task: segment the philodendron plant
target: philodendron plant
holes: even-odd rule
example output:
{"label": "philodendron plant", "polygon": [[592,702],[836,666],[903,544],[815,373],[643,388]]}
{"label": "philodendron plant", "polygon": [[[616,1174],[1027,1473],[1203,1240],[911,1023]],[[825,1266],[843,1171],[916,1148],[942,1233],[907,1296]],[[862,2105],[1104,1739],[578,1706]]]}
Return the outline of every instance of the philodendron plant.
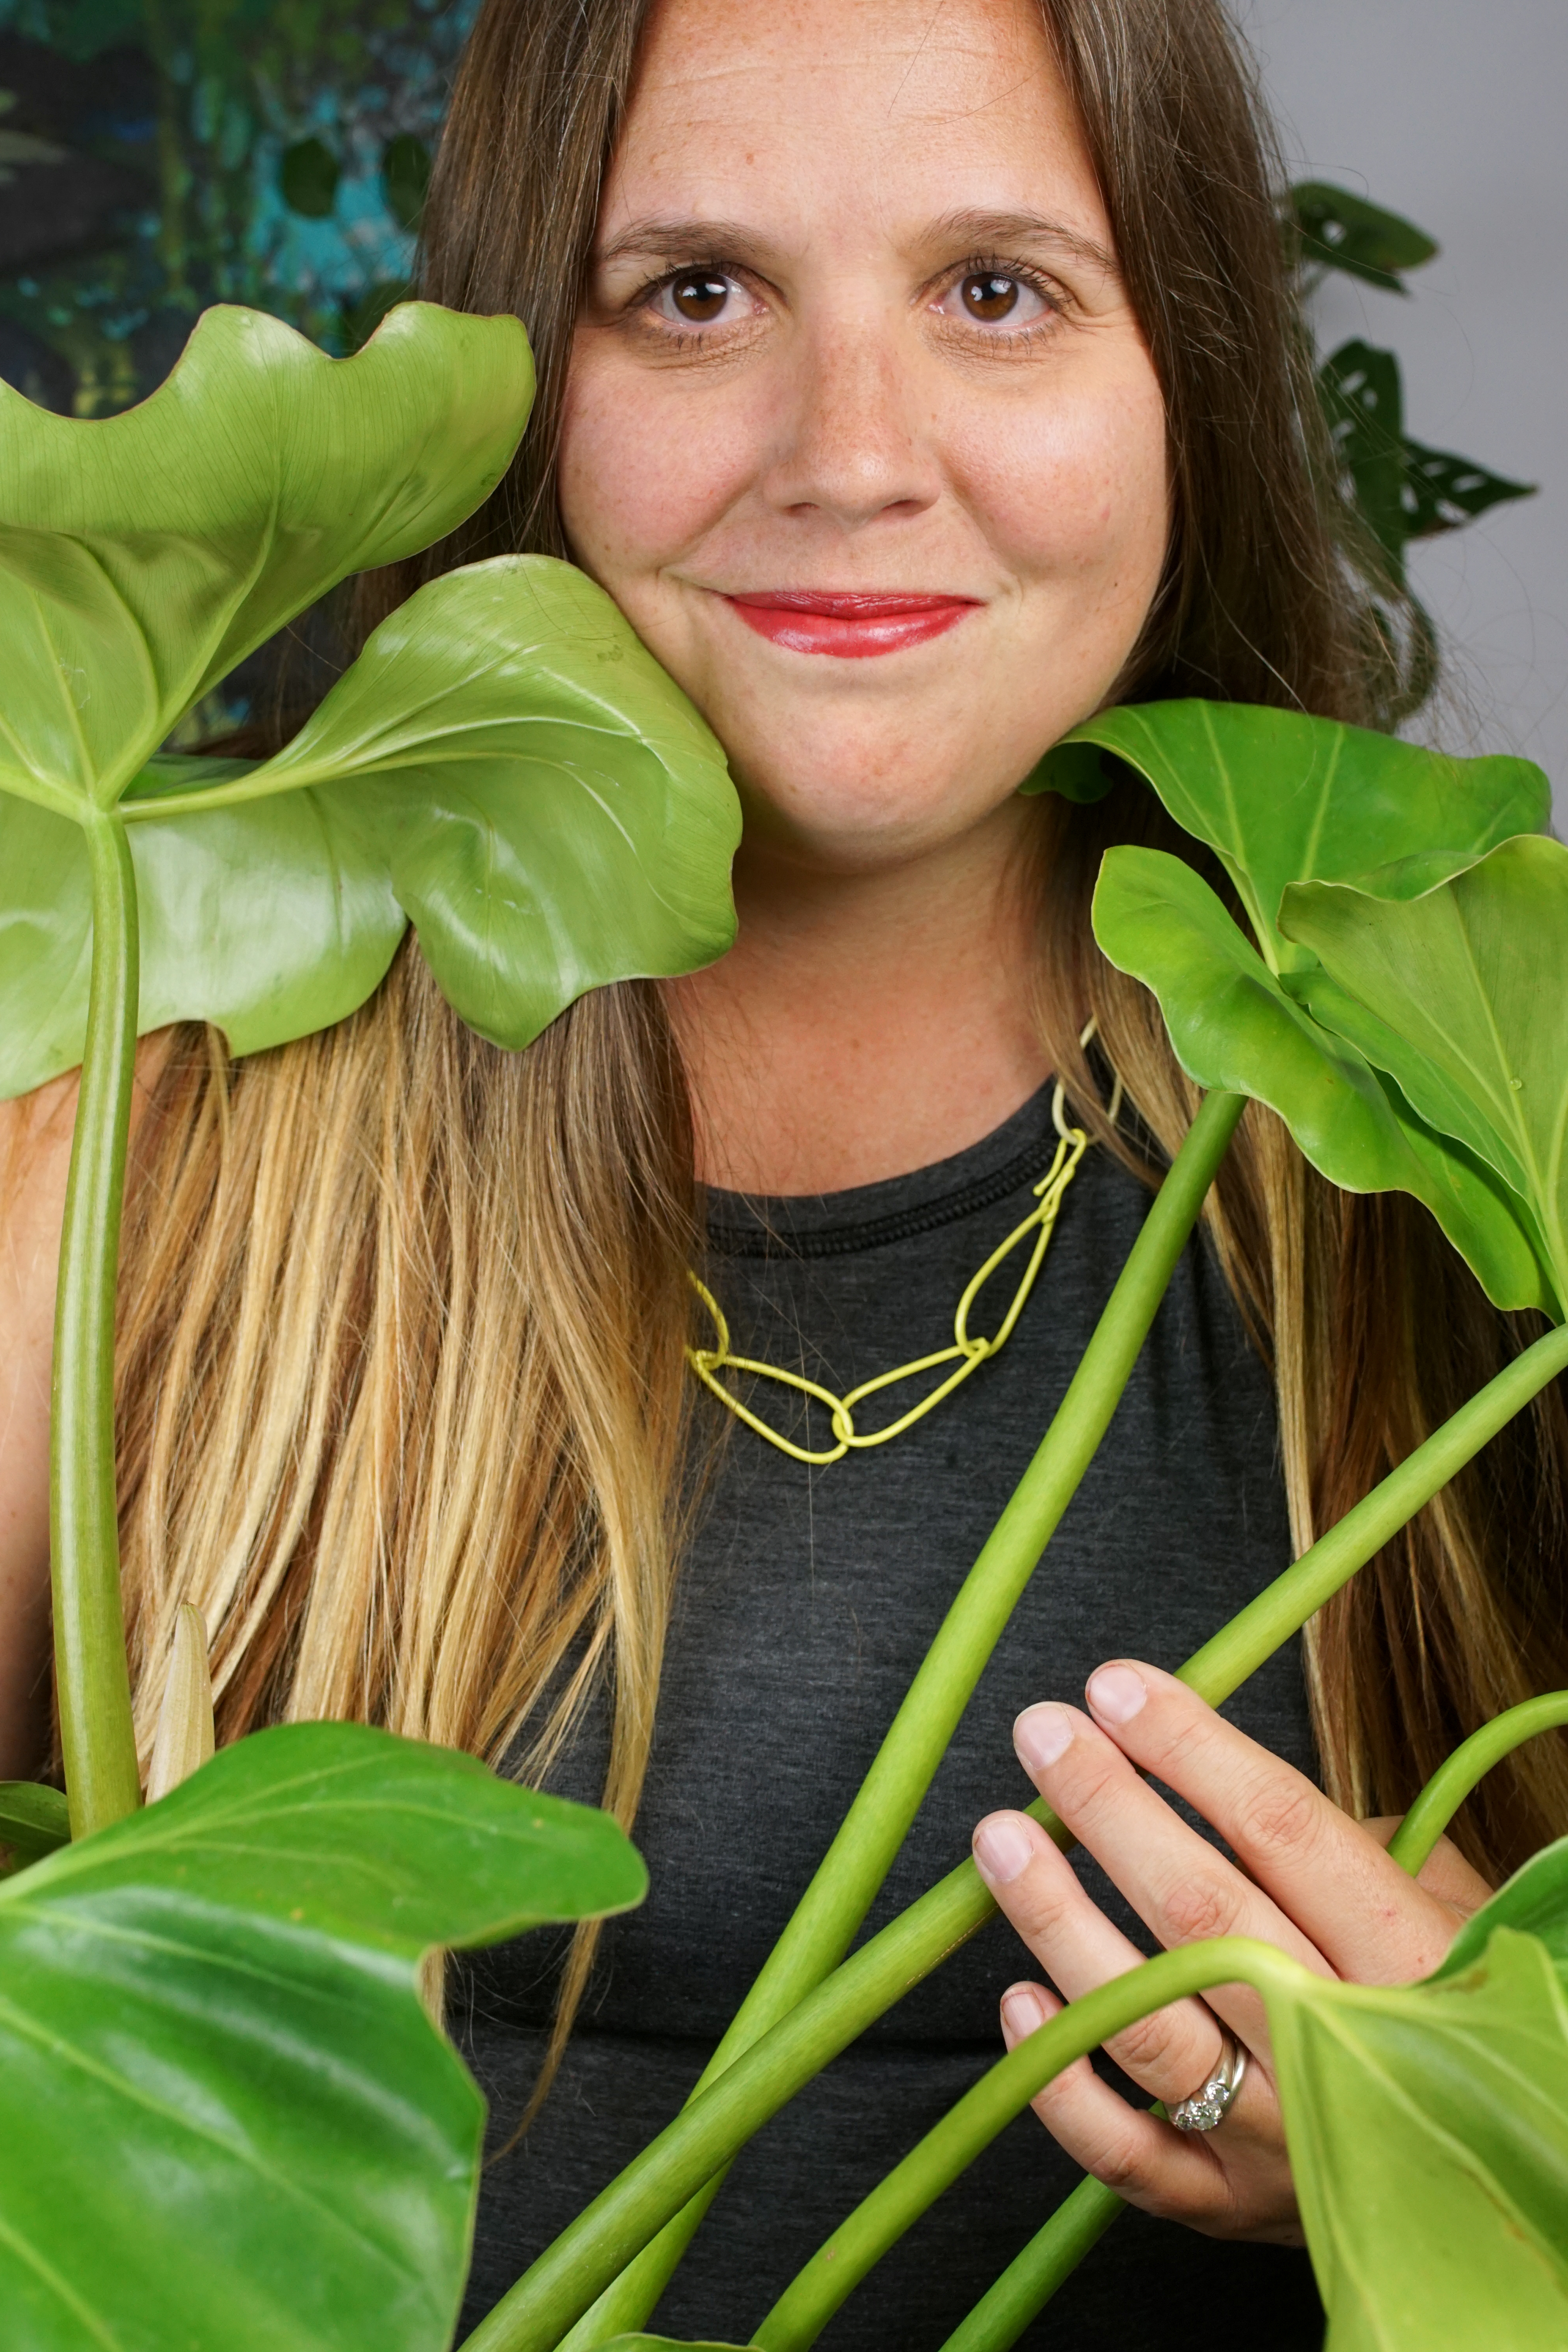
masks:
{"label": "philodendron plant", "polygon": [[519,323],[405,306],[354,360],[332,362],[277,321],[236,309],[207,313],[167,383],[141,407],[101,424],[57,418],[0,388],[0,1095],[81,1066],[58,1289],[51,1460],[52,1598],[65,1789],[0,1787],[0,2305],[6,2352],[166,2352],[172,2345],[443,2352],[465,2273],[484,2116],[478,2093],[419,2004],[422,1955],[623,1907],[642,1897],[642,1863],[609,1817],[505,1784],[470,1759],[352,1725],[287,1726],[213,1750],[204,1630],[183,1610],[145,1806],[132,1727],[119,1583],[112,1409],[112,1311],[136,1035],[183,1017],[215,1022],[237,1055],[301,1036],[352,1013],[378,985],[408,925],[448,1001],[484,1036],[520,1048],[584,990],[624,976],[686,971],[728,945],[737,806],[719,746],[600,590],[565,563],[505,557],[439,577],[382,624],[288,749],[264,762],[163,756],[170,732],[241,657],[350,572],[409,556],[460,524],[504,475],[528,415],[533,371]]}
{"label": "philodendron plant", "polygon": [[[259,763],[164,757],[169,731],[240,655],[350,570],[396,560],[453,528],[500,478],[525,422],[530,381],[520,328],[408,306],[352,362],[329,362],[270,320],[209,313],[165,390],[124,417],[88,425],[0,400],[0,584],[18,653],[0,709],[0,1092],[83,1065],[62,1261],[52,1477],[57,1658],[67,1790],[0,1789],[0,1833],[17,1864],[0,1899],[0,2301],[27,2352],[292,2346],[434,2352],[449,2339],[470,2227],[481,2107],[416,2003],[420,1953],[634,1902],[642,1869],[605,1817],[506,1787],[472,1761],[353,1726],[287,1726],[211,1752],[202,1630],[183,1614],[143,1807],[120,1620],[111,1423],[112,1307],[131,1074],[137,1029],[201,1016],[243,1055],[343,1018],[380,981],[407,924],[458,1013],[501,1045],[520,1047],[585,987],[695,967],[727,944],[736,808],[717,745],[597,589],[565,564],[506,558],[438,578],[385,623],[287,751]],[[1032,785],[1092,798],[1129,764],[1226,868],[1248,927],[1179,859],[1113,852],[1095,904],[1102,947],[1155,989],[1202,1102],[1057,1416],[943,1625],[852,1810],[687,2108],[536,2264],[471,2338],[469,2352],[632,2345],[735,2154],[761,2122],[994,1911],[969,1863],[846,1958],[1009,1615],[1101,1441],[1248,1097],[1269,1103],[1333,1181],[1422,1199],[1500,1306],[1542,1310],[1547,1330],[1180,1670],[1212,1702],[1227,1696],[1568,1362],[1568,854],[1544,839],[1545,782],[1522,761],[1449,761],[1356,730],[1275,711],[1180,702],[1104,713],[1045,761]],[[1069,2009],[999,2063],[844,2224],[756,2331],[767,2352],[806,2345],[884,2250],[1061,2065],[1177,1993],[1245,1979],[1268,2004],[1301,2204],[1338,2352],[1475,2345],[1560,2346],[1568,2331],[1568,1848],[1551,1848],[1478,1916],[1430,1984],[1393,1992],[1325,1984],[1265,1947],[1231,1941],[1164,1956]],[[947,2352],[1009,2345],[1120,2206],[1087,2182],[962,2324]],[[1568,1714],[1555,1694],[1477,1734],[1412,1811],[1396,1850],[1413,1869],[1486,1765]]]}
{"label": "philodendron plant", "polygon": [[[994,1912],[967,1862],[847,1960],[843,1958],[998,1634],[1100,1437],[1247,1097],[1270,1104],[1323,1173],[1352,1191],[1406,1190],[1428,1206],[1500,1307],[1542,1309],[1550,1328],[1183,1667],[1183,1677],[1215,1704],[1229,1695],[1567,1364],[1568,850],[1538,836],[1550,805],[1541,772],[1520,760],[1450,761],[1364,731],[1280,711],[1172,702],[1105,713],[1057,749],[1035,782],[1087,799],[1107,789],[1107,763],[1134,767],[1226,868],[1249,927],[1180,859],[1128,848],[1110,854],[1096,900],[1096,931],[1106,954],[1155,988],[1183,1065],[1209,1091],[1040,1452],[943,1626],[856,1804],[690,2105],[533,2267],[471,2340],[470,2352],[541,2352],[632,2341],[736,2150],[773,2111]],[[1539,2043],[1539,2078],[1568,2092],[1568,2021],[1557,1967],[1568,1930],[1568,1848],[1553,1850],[1530,1876],[1533,1951],[1514,1952],[1521,1922],[1509,1889],[1481,1916],[1432,1987],[1377,1994],[1321,1985],[1256,1947],[1172,1954],[1071,2009],[1001,2063],[831,2239],[755,2333],[765,2352],[804,2347],[886,2248],[1061,2065],[1180,1991],[1244,1977],[1264,1992],[1282,2053],[1282,2092],[1305,2219],[1337,2346],[1490,2345],[1504,2308],[1512,2343],[1556,2346],[1568,2331],[1568,2239],[1560,2126],[1508,2114],[1508,2076],[1522,2041]],[[955,2336],[946,2352],[990,2352],[1011,2343],[1121,2207],[1111,2192],[1086,2182]],[[1399,1857],[1415,1868],[1470,1782],[1446,1767]],[[1345,2146],[1372,2121],[1399,2195],[1367,2200]],[[1568,1717],[1556,1694],[1481,1736],[1488,1759]],[[1396,2094],[1378,2091],[1385,2042],[1407,2053]],[[1473,2242],[1478,2257],[1458,2285],[1449,2250]],[[1364,2061],[1373,2086],[1358,2105],[1345,2087]],[[1368,2281],[1368,2246],[1398,2238]],[[1336,2069],[1324,2054],[1341,2047],[1363,2055]],[[1066,1843],[1042,1802],[1031,1810]]]}

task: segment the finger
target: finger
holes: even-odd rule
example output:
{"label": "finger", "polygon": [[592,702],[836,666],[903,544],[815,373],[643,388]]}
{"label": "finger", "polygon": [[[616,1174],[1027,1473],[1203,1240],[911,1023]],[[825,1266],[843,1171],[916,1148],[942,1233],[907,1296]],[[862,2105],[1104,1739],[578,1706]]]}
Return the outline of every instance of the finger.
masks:
{"label": "finger", "polygon": [[[1051,1703],[1026,1710],[1014,1726],[1015,1745],[1020,1759],[1061,1816],[1166,1948],[1229,1935],[1256,1937],[1271,1943],[1321,1973],[1332,1973],[1320,1952],[1263,1891],[1193,1829],[1141,1778],[1119,1748],[1080,1710]],[[1263,2054],[1270,2046],[1261,2001],[1243,1987],[1217,1987],[1205,1995],[1209,2006],[1254,2050]]]}
{"label": "finger", "polygon": [[1176,1677],[1135,1662],[1119,1661],[1101,1668],[1091,1677],[1086,1695],[1095,1720],[1133,1761],[1182,1796],[1226,1839],[1242,1865],[1341,1974],[1368,1982],[1396,1982],[1427,1974],[1441,1961],[1454,1935],[1452,1916],[1393,1862],[1377,1842],[1301,1773],[1225,1721]]}
{"label": "finger", "polygon": [[[978,1825],[973,1841],[977,1865],[1007,1916],[1064,1997],[1071,2001],[1141,1966],[1144,1957],[1086,1894],[1067,1859],[1028,1815],[1008,1811],[989,1816]],[[1190,1997],[1153,2012],[1103,2044],[1115,2064],[1154,2096],[1171,2104],[1188,2095],[1210,2077],[1220,2053],[1223,2039],[1215,2013],[1204,2001]]]}
{"label": "finger", "polygon": [[[1496,1890],[1475,1870],[1448,1838],[1442,1835],[1416,1875],[1417,1884],[1439,1902],[1450,1908],[1461,1921],[1468,1918],[1491,1898]],[[1403,1821],[1401,1815],[1370,1819],[1362,1825],[1385,1849]]]}
{"label": "finger", "polygon": [[[1167,2218],[1220,2220],[1232,2197],[1221,2169],[1201,2140],[1180,2133],[1156,2116],[1134,2108],[1096,2074],[1087,2056],[1062,2070],[1030,2103],[1035,2114],[1074,2162],[1131,2203]],[[1061,2004],[1043,1987],[1022,1982],[1008,1990],[1001,2005],[1003,2036],[1009,2050],[1060,2011]]]}

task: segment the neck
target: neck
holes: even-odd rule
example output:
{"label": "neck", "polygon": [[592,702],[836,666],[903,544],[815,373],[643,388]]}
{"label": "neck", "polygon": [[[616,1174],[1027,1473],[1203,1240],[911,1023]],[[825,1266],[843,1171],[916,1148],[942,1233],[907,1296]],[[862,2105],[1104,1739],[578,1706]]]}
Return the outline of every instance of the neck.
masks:
{"label": "neck", "polygon": [[745,844],[736,866],[738,941],[718,963],[666,988],[694,1094],[699,1181],[729,1189],[774,1195],[830,1192],[899,1175],[968,1147],[998,1126],[1043,1083],[1049,1070],[1030,1015],[1030,965],[1034,911],[1022,880],[1033,810],[1015,799],[960,840],[885,869],[842,874],[809,866],[768,844]]}

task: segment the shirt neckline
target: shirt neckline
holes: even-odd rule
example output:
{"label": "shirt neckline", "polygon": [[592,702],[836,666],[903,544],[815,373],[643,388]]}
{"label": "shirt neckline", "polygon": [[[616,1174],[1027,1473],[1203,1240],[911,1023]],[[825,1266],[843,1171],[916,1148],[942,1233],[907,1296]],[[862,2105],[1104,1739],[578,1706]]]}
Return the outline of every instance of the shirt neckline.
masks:
{"label": "shirt neckline", "polygon": [[735,1257],[831,1257],[880,1247],[920,1234],[990,1206],[1045,1172],[1060,1141],[1051,1114],[1052,1080],[1049,1080],[998,1128],[963,1150],[921,1169],[870,1184],[818,1195],[761,1196],[709,1187],[706,1195],[707,1239],[715,1254]]}

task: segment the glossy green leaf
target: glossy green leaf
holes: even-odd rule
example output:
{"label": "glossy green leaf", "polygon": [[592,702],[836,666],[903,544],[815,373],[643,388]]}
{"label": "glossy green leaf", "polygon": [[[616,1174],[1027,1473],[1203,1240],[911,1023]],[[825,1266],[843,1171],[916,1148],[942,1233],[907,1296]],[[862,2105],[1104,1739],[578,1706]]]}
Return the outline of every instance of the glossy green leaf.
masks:
{"label": "glossy green leaf", "polygon": [[457,2312],[472,2219],[484,2108],[473,2083],[418,2003],[417,1960],[430,1945],[484,1943],[538,1923],[621,1908],[640,1899],[646,1878],[634,1851],[609,1816],[507,1785],[472,1759],[356,1726],[319,1724],[272,1729],[228,1748],[159,1803],[0,1884],[0,2300],[6,2352],[162,2352],[185,2345],[264,2352],[444,2352]]}
{"label": "glossy green leaf", "polygon": [[574,567],[540,557],[507,557],[433,583],[393,614],[277,765],[283,772],[320,767],[346,779],[323,794],[390,862],[392,884],[442,990],[467,1024],[502,1046],[521,1047],[583,992],[625,977],[677,975],[721,955],[735,936],[729,875],[741,820],[721,746],[603,592]]}
{"label": "glossy green leaf", "polygon": [[[406,926],[385,863],[320,793],[307,790],[269,801],[133,826],[130,832],[141,914],[140,1028],[143,1034],[178,1019],[209,1019],[222,1027],[235,1053],[250,1053],[331,1024],[364,1003],[384,973]],[[19,1095],[81,1062],[90,964],[90,895],[85,843],[74,823],[31,803],[0,793],[0,1099]],[[232,779],[250,763],[179,758],[155,763],[139,783],[178,789]]]}
{"label": "glossy green leaf", "polygon": [[1200,1086],[1246,1093],[1279,1112],[1307,1158],[1332,1181],[1353,1192],[1403,1190],[1425,1202],[1499,1306],[1557,1307],[1556,1294],[1541,1263],[1528,1213],[1489,1163],[1431,1123],[1352,1044],[1324,1029],[1297,998],[1300,975],[1274,976],[1211,889],[1184,861],[1157,851],[1124,846],[1107,853],[1092,907],[1095,937],[1110,961],[1141,980],[1156,995],[1180,1063]]}
{"label": "glossy green leaf", "polygon": [[[602,591],[569,564],[510,556],[441,576],[388,618],[287,751],[267,763],[167,758],[151,762],[125,800],[141,906],[141,1031],[181,1018],[214,1020],[241,1055],[329,1026],[363,1003],[384,972],[410,916],[442,989],[469,1024],[505,1046],[524,1045],[583,991],[630,976],[674,974],[713,959],[734,937],[728,876],[740,819],[720,746]],[[90,909],[85,854],[75,825],[36,806],[0,794],[0,1097],[22,1092],[79,1061],[88,1004]],[[174,811],[173,802],[228,791],[246,796]]]}
{"label": "glossy green leaf", "polygon": [[0,1845],[20,1859],[31,1860],[55,1851],[69,1842],[68,1812],[65,1794],[50,1786],[21,1781],[0,1782]]}
{"label": "glossy green leaf", "polygon": [[1568,846],[1549,839],[1527,836],[1508,842],[1437,887],[1413,898],[1375,895],[1375,877],[1363,889],[1313,883],[1287,891],[1281,916],[1291,937],[1322,962],[1327,985],[1303,975],[1301,992],[1317,1017],[1376,1058],[1426,1120],[1459,1139],[1530,1204],[1562,1297],[1568,1301]]}
{"label": "glossy green leaf", "polygon": [[1074,798],[1088,794],[1084,759],[1107,752],[1143,774],[1183,829],[1217,850],[1239,892],[1266,961],[1276,971],[1304,961],[1280,935],[1274,919],[1286,886],[1314,877],[1339,881],[1416,857],[1421,866],[1405,866],[1405,888],[1425,887],[1515,834],[1538,830],[1550,820],[1551,785],[1534,763],[1511,757],[1454,760],[1369,730],[1290,711],[1194,699],[1122,706],[1085,721],[1046,758],[1026,789],[1052,789],[1061,772]]}
{"label": "glossy green leaf", "polygon": [[58,809],[114,803],[184,714],[248,652],[350,572],[389,562],[429,544],[475,509],[507,468],[528,413],[533,374],[521,324],[413,303],[392,313],[354,359],[333,362],[276,319],[235,308],[206,311],[167,381],[141,405],[103,421],[56,416],[0,384],[0,628],[7,653],[0,735],[0,786]]}
{"label": "glossy green leaf", "polygon": [[1568,2339],[1568,2005],[1562,1979],[1541,1940],[1490,1919],[1490,1906],[1476,1925],[1468,1965],[1415,1987],[1389,1989],[1326,1982],[1293,2000],[1269,1995],[1270,2025],[1293,2173],[1317,2280],[1330,2318],[1325,2352],[1556,2352]]}
{"label": "glossy green leaf", "polygon": [[748,2352],[748,2347],[707,2341],[698,2342],[643,2334],[619,2335],[604,2344],[601,2352],[637,2352],[637,2347],[644,2347],[646,2352]]}
{"label": "glossy green leaf", "polygon": [[1565,1837],[1536,1853],[1463,1926],[1432,1981],[1463,1976],[1483,1960],[1492,1930],[1500,1926],[1535,1937],[1545,1948],[1564,1986],[1568,1990],[1568,1841]]}
{"label": "glossy green leaf", "polygon": [[1336,269],[1387,290],[1405,292],[1400,273],[1428,262],[1439,251],[1436,243],[1415,225],[1351,192],[1320,181],[1294,184],[1289,194],[1289,219],[1295,236],[1297,260],[1311,266]]}

